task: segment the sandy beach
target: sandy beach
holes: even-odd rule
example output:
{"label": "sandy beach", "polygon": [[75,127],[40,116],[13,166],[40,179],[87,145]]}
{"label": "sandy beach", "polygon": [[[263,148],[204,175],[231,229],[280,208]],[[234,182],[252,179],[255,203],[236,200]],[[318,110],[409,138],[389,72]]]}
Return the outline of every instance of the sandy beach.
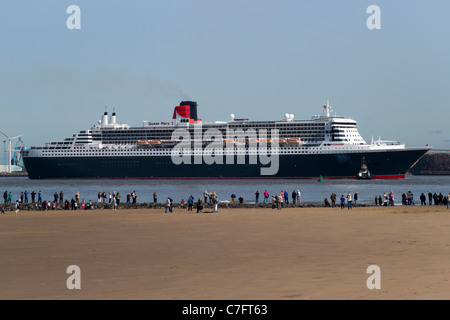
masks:
{"label": "sandy beach", "polygon": [[[307,299],[450,299],[450,211],[444,206],[417,206],[359,207],[351,210],[335,208],[290,208],[278,211],[269,209],[223,209],[216,213],[192,213],[179,209],[170,214],[157,209],[119,210],[61,211],[46,212],[20,211],[16,216],[12,211],[0,216],[0,299],[196,299],[274,299],[278,300]],[[69,290],[65,284],[69,276],[66,268],[71,265],[78,265],[81,271],[81,290]],[[378,265],[381,271],[381,289],[368,290],[366,283],[369,276],[366,272],[369,265]]]}

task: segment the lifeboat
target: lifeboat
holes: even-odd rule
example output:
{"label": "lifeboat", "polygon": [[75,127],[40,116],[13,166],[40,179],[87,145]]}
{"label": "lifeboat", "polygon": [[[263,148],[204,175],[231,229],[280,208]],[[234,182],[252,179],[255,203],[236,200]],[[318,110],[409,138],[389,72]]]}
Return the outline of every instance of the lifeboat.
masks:
{"label": "lifeboat", "polygon": [[150,142],[149,140],[149,145],[154,147],[157,146],[159,146],[163,143],[159,140],[151,140]]}
{"label": "lifeboat", "polygon": [[147,147],[149,146],[149,142],[145,140],[138,140],[137,142],[137,146],[140,147]]}
{"label": "lifeboat", "polygon": [[298,138],[289,138],[288,137],[287,142],[290,146],[298,146],[302,143],[300,143],[300,139]]}

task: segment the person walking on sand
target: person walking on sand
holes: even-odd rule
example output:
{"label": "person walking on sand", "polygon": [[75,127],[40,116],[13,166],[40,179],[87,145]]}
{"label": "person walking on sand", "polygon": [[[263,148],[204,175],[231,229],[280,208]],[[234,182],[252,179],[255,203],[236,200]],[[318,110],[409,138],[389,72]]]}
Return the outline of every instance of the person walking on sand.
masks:
{"label": "person walking on sand", "polygon": [[217,197],[213,197],[212,201],[213,205],[213,212],[218,212],[218,201]]}
{"label": "person walking on sand", "polygon": [[171,204],[170,197],[168,197],[166,201],[165,213],[167,213],[168,209],[170,213],[171,211]]}
{"label": "person walking on sand", "polygon": [[447,209],[449,209],[450,205],[450,193],[449,191],[447,198]]}
{"label": "person walking on sand", "polygon": [[116,196],[113,196],[112,199],[112,204],[113,210],[117,210],[117,201],[118,201]]}
{"label": "person walking on sand", "polygon": [[350,192],[349,192],[347,196],[347,201],[348,209],[352,209],[352,196]]}
{"label": "person walking on sand", "polygon": [[203,199],[199,198],[197,204],[197,213],[201,212],[200,213],[203,211],[203,207],[202,200]]}
{"label": "person walking on sand", "polygon": [[20,201],[16,200],[15,207],[15,213],[16,215],[19,211],[19,202]]}

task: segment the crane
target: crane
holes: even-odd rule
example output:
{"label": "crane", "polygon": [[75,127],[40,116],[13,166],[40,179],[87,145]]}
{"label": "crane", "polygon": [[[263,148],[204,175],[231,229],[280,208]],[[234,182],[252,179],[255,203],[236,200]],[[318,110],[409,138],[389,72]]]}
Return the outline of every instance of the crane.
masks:
{"label": "crane", "polygon": [[8,168],[8,172],[10,173],[12,172],[11,167],[12,153],[11,155],[12,149],[12,141],[19,138],[23,136],[23,134],[14,137],[10,137],[5,134],[1,130],[0,133],[8,139],[9,143],[9,155]]}

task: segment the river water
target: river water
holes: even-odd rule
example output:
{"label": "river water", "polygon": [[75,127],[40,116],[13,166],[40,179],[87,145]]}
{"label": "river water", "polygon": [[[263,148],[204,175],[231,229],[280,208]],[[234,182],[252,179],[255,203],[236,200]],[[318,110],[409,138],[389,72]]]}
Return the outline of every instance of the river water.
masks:
{"label": "river water", "polygon": [[360,203],[372,204],[376,195],[381,195],[385,192],[393,191],[397,205],[401,202],[401,193],[411,191],[414,195],[416,204],[420,203],[419,197],[422,192],[427,195],[428,191],[446,196],[450,191],[450,176],[408,176],[404,179],[388,180],[325,180],[321,182],[314,180],[285,180],[281,179],[241,180],[155,180],[148,179],[136,180],[117,179],[91,180],[32,180],[25,177],[0,177],[0,191],[2,196],[5,191],[12,192],[14,201],[20,199],[20,193],[26,190],[30,193],[34,190],[35,192],[42,191],[43,200],[53,200],[53,193],[63,191],[65,199],[70,199],[79,191],[80,199],[96,201],[98,192],[108,192],[118,191],[122,196],[122,202],[126,201],[126,194],[136,191],[137,197],[137,202],[153,202],[153,193],[158,192],[158,202],[164,202],[169,196],[177,203],[191,195],[196,199],[203,196],[204,189],[210,192],[216,192],[220,201],[230,200],[231,193],[235,192],[238,197],[242,195],[246,203],[255,202],[255,192],[259,190],[261,202],[266,189],[270,195],[286,190],[291,198],[292,190],[301,190],[301,202],[314,202],[323,203],[324,198],[328,198],[333,191],[339,197],[343,194],[358,192]]}

